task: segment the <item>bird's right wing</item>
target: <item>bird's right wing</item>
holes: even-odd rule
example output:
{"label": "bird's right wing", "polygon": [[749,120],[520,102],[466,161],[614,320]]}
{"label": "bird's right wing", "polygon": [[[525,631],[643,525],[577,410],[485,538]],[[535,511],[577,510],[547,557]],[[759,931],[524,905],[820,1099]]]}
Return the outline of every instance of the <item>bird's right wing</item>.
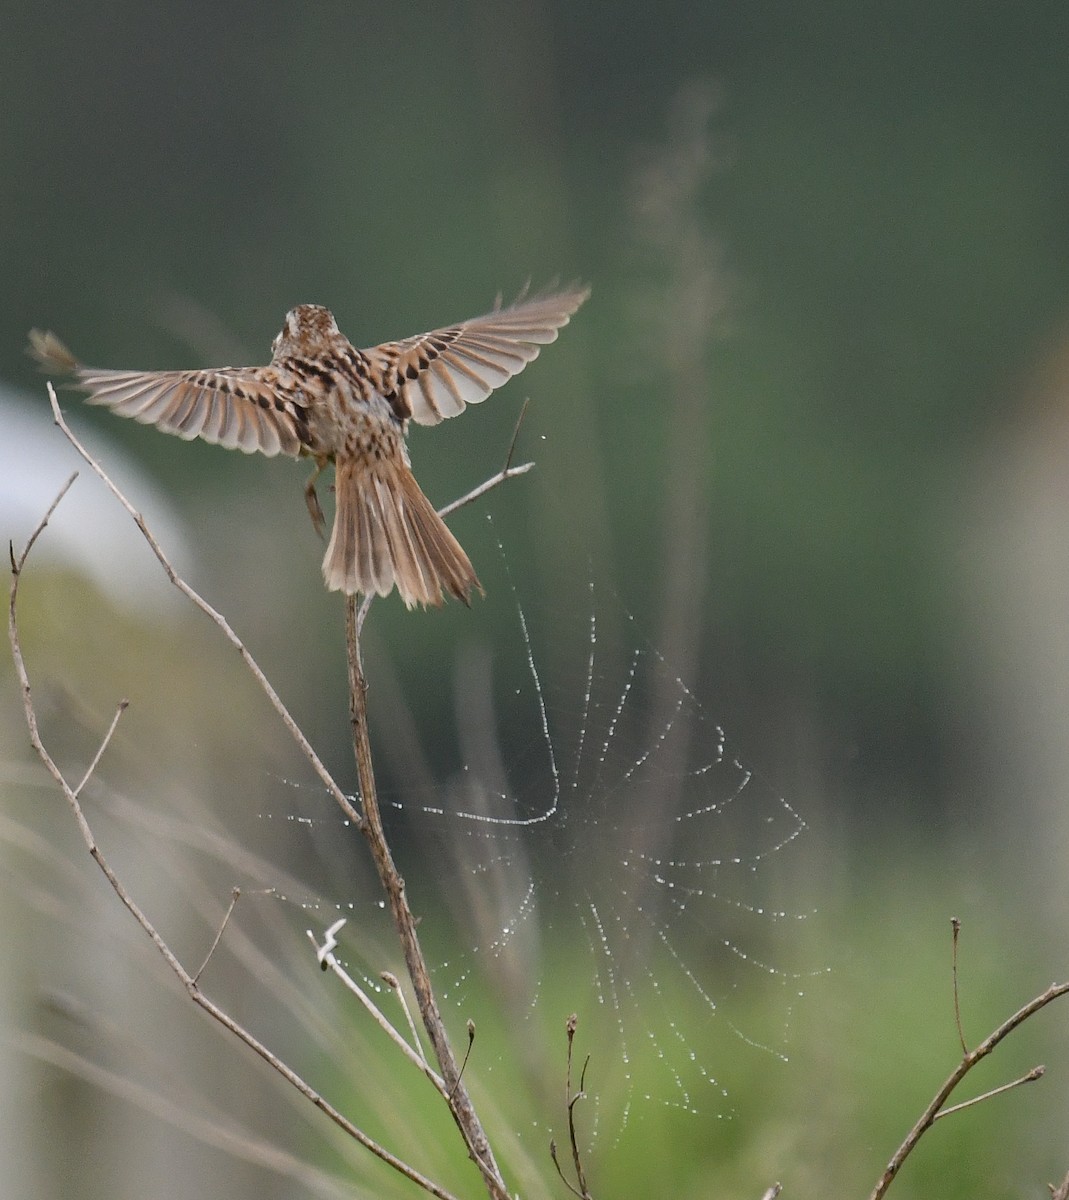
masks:
{"label": "bird's right wing", "polygon": [[224,368],[211,370],[151,372],[99,369],[82,366],[54,334],[33,329],[29,336],[28,353],[46,369],[73,375],[78,385],[89,393],[88,403],[109,406],[114,412],[189,440],[196,438],[248,453],[299,455],[308,441],[308,409],[299,392],[287,384],[276,367]]}

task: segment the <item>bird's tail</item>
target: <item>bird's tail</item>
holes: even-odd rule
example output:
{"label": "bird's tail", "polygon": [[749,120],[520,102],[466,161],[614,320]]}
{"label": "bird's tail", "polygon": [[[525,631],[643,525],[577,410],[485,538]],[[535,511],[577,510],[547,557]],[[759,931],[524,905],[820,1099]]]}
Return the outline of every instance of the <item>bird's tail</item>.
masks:
{"label": "bird's tail", "polygon": [[357,461],[345,457],[336,463],[336,510],[332,533],[322,566],[327,588],[344,592],[387,595],[395,584],[405,605],[441,606],[444,592],[468,604],[471,587],[482,590],[469,558],[426,498],[406,464],[396,461]]}

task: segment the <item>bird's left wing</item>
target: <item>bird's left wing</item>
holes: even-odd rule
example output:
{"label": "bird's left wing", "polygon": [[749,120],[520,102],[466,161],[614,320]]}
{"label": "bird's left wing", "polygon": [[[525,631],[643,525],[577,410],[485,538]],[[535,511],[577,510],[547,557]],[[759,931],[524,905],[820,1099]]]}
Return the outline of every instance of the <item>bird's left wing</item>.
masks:
{"label": "bird's left wing", "polygon": [[212,370],[148,372],[89,368],[79,363],[55,334],[34,330],[30,332],[28,352],[47,369],[73,375],[78,385],[89,393],[88,403],[108,406],[115,412],[188,440],[196,438],[248,453],[299,455],[308,439],[307,408],[299,392],[287,384],[276,367],[226,368]]}
{"label": "bird's left wing", "polygon": [[553,342],[562,328],[589,295],[589,288],[577,286],[537,296],[450,327],[362,351],[399,405],[401,416],[410,417],[419,424],[432,425],[461,413],[468,404],[479,403],[535,359],[543,345]]}

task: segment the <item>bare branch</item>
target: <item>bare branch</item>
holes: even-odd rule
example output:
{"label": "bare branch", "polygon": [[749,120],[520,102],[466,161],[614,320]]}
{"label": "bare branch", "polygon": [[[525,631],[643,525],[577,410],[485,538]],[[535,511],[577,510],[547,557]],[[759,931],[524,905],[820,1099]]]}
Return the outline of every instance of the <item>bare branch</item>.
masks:
{"label": "bare branch", "polygon": [[[359,827],[362,818],[346,794],[342,791],[328,771],[251,654],[223,616],[178,575],[140,514],[76,437],[65,421],[52,384],[47,384],[55,422],[78,453],[102,481],[134,521],[171,583],[218,627],[238,653],[304,755],[348,819]],[[43,526],[43,522],[24,552],[22,562]],[[48,515],[53,511],[61,493]]]}
{"label": "bare branch", "polygon": [[[870,1200],[880,1200],[885,1194],[908,1156],[941,1113],[950,1096],[969,1072],[984,1058],[994,1051],[1001,1042],[1020,1025],[1053,1001],[1069,992],[1069,983],[1054,984],[1021,1008],[992,1032],[988,1037],[973,1050],[964,1054],[961,1061],[940,1088],[890,1160],[870,1196]],[[956,1111],[1039,1077],[1034,1071],[1025,1076],[985,1094],[973,1101],[955,1106]]]}
{"label": "bare branch", "polygon": [[[409,1060],[428,1077],[439,1093],[446,1097],[447,1093],[442,1079],[428,1065],[417,1044],[415,1048],[410,1045],[370,997],[347,972],[330,949],[326,950],[316,946],[322,967],[332,971],[350,992],[355,995],[373,1019]],[[316,945],[315,935],[309,930],[307,935]]]}
{"label": "bare branch", "polygon": [[971,1099],[943,1109],[933,1119],[938,1120],[973,1106],[1025,1084],[1039,1080],[1045,1073],[1044,1065],[1038,1065],[1022,1076]]}
{"label": "bare branch", "polygon": [[463,496],[438,510],[440,516],[445,517],[462,507],[473,502],[504,482],[509,479],[526,473],[535,467],[535,462],[528,462],[515,466],[507,466]]}
{"label": "bare branch", "polygon": [[197,983],[207,967],[214,953],[220,942],[242,892],[239,887],[233,887],[231,894],[231,899],[226,912],[210,948],[201,966],[193,976],[193,981]]}
{"label": "bare branch", "polygon": [[767,1189],[760,1200],[774,1200],[782,1193],[782,1184],[777,1182]]}
{"label": "bare branch", "polygon": [[[14,553],[13,544],[9,541],[9,555],[12,573],[15,577],[20,573],[35,543],[48,524],[51,518],[61,502],[78,477],[77,470],[68,478],[59,491],[41,520],[32,532],[21,555],[17,561]],[[49,394],[54,400],[54,392],[49,384]]]}
{"label": "bare branch", "polygon": [[357,623],[358,617],[356,597],[346,597],[346,630],[351,724],[364,820],[361,826],[388,901],[420,1012],[446,1088],[451,1113],[493,1200],[508,1200],[508,1192],[489,1143],[464,1084],[439,1011],[416,929],[416,922],[408,904],[405,885],[395,865],[383,829],[372,760],[366,702],[367,684],[363,669]]}
{"label": "bare branch", "polygon": [[[12,553],[12,579],[9,603],[9,637],[13,659],[22,694],[24,711],[33,749],[66,798],[86,846],[120,901],[149,938],[196,1005],[243,1042],[340,1128],[375,1156],[441,1200],[453,1200],[451,1194],[391,1153],[357,1127],[327,1101],[299,1075],[225,1011],[206,996],[128,892],[99,847],[78,796],[49,753],[40,735],[30,682],[18,633],[17,612],[19,584],[30,549],[70,484],[69,480],[17,560]],[[117,496],[122,497],[84,452],[80,450]],[[170,576],[177,580],[160,551],[159,556]],[[137,516],[139,525],[148,538],[143,521]],[[55,392],[49,387],[56,413]],[[104,740],[104,746],[111,734],[110,729]],[[197,597],[198,606],[207,607]]]}
{"label": "bare branch", "polygon": [[77,786],[73,789],[75,796],[79,796],[94,773],[105,751],[113,736],[121,717],[129,705],[129,701],[124,699],[119,702],[113,718],[94,756]]}
{"label": "bare branch", "polygon": [[438,516],[444,517],[479,498],[508,479],[526,473],[535,466],[534,462],[525,463],[515,467],[511,466],[517,439],[530,402],[528,397],[522,405],[506,456],[504,466],[499,472],[465,495],[438,510]]}
{"label": "bare branch", "polygon": [[955,916],[951,919],[952,927],[952,969],[953,1001],[955,1022],[963,1056],[968,1054],[968,1049],[963,1030],[960,1007],[958,968],[958,955],[961,925],[961,920]]}

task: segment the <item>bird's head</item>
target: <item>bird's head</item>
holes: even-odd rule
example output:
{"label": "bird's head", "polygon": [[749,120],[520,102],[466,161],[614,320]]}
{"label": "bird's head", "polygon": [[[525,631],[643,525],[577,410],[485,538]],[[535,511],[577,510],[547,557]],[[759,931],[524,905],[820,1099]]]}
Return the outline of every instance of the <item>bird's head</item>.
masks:
{"label": "bird's head", "polygon": [[288,312],[282,329],[272,343],[272,355],[275,360],[291,357],[311,357],[333,347],[342,336],[332,313],[323,306],[309,304],[297,306]]}

